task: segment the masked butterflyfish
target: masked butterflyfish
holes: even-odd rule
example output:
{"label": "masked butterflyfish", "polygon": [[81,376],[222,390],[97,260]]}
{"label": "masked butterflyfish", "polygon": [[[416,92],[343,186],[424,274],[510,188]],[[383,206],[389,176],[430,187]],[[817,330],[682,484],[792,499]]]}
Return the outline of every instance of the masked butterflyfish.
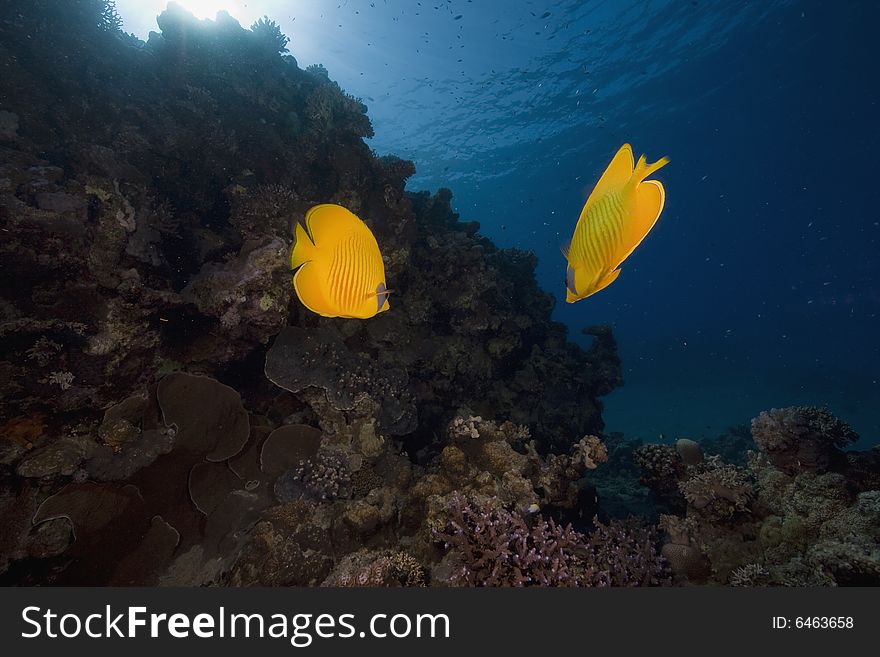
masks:
{"label": "masked butterflyfish", "polygon": [[562,251],[568,263],[566,274],[566,302],[572,303],[596,293],[614,282],[620,273],[619,265],[633,252],[655,225],[664,206],[665,190],[660,181],[645,179],[670,161],[665,157],[650,165],[643,154],[635,165],[630,144],[624,144],[617,152],[584,205],[569,245]]}
{"label": "masked butterflyfish", "polygon": [[334,204],[322,204],[310,208],[305,217],[305,226],[296,223],[294,244],[291,254],[291,265],[294,270],[293,284],[298,298],[310,310],[325,317],[368,318],[389,309],[388,297],[390,292],[386,287],[384,265],[376,239],[368,227],[361,219],[345,208]]}

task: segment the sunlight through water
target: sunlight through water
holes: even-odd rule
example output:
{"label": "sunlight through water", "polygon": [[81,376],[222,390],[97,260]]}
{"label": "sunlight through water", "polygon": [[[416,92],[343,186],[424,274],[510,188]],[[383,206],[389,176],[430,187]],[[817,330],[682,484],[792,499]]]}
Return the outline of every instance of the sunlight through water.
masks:
{"label": "sunlight through water", "polygon": [[239,17],[241,10],[240,4],[232,0],[178,0],[178,4],[200,19],[214,19],[219,11],[225,11],[233,17]]}

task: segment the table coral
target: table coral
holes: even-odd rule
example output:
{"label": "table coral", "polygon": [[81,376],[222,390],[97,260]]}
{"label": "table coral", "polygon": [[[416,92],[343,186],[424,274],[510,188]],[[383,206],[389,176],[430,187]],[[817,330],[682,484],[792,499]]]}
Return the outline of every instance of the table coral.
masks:
{"label": "table coral", "polygon": [[408,377],[404,371],[392,368],[382,368],[364,354],[349,350],[345,345],[339,332],[327,327],[316,332],[288,326],[278,336],[267,354],[265,368],[266,376],[278,386],[296,393],[310,386],[323,390],[328,402],[338,410],[352,410],[361,397],[369,397],[379,405],[378,420],[382,429],[394,435],[409,433],[414,427],[418,415],[407,387]]}

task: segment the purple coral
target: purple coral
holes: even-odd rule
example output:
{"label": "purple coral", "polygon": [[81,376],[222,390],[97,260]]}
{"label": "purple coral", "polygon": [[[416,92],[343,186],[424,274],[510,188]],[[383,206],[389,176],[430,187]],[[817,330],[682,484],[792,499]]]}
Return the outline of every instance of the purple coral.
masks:
{"label": "purple coral", "polygon": [[436,539],[443,542],[461,561],[451,578],[453,584],[465,586],[578,586],[584,584],[576,553],[582,545],[582,536],[569,527],[559,527],[552,519],[548,522],[537,516],[531,524],[520,516],[509,512],[500,507],[495,499],[482,502],[468,499],[459,494],[454,494],[450,502],[450,516],[445,529],[433,532]]}
{"label": "purple coral", "polygon": [[457,561],[457,566],[451,577],[451,583],[466,586],[629,586],[656,585],[666,582],[664,562],[655,549],[655,538],[652,532],[616,520],[607,526],[597,522],[595,531],[588,537],[574,530],[571,525],[561,526],[540,516],[525,518],[500,507],[496,499],[477,501],[456,493],[450,499],[450,516],[445,528],[434,532],[435,538],[443,543]]}
{"label": "purple coral", "polygon": [[805,406],[766,410],[752,420],[751,428],[753,439],[774,465],[789,474],[805,471],[819,473],[827,471],[841,454],[840,449],[857,440],[859,435],[846,423],[840,420],[827,409]]}
{"label": "purple coral", "polygon": [[597,577],[593,585],[606,585],[626,587],[653,586],[669,584],[668,569],[666,563],[656,550],[657,538],[655,531],[651,528],[643,526],[631,519],[625,520],[612,519],[607,526],[595,520],[595,529],[587,538],[589,550],[587,561],[592,565],[590,569]]}

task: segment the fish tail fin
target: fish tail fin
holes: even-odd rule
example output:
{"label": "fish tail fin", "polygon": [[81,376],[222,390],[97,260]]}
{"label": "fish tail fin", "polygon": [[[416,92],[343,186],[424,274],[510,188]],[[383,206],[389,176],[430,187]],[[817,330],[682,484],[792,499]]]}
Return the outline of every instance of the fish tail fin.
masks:
{"label": "fish tail fin", "polygon": [[631,181],[637,184],[642,182],[649,176],[670,162],[669,158],[664,156],[655,162],[650,164],[647,161],[645,155],[641,155],[633,170]]}
{"label": "fish tail fin", "polygon": [[316,248],[301,223],[297,222],[295,228],[295,238],[290,259],[291,268],[296,269],[314,258]]}

